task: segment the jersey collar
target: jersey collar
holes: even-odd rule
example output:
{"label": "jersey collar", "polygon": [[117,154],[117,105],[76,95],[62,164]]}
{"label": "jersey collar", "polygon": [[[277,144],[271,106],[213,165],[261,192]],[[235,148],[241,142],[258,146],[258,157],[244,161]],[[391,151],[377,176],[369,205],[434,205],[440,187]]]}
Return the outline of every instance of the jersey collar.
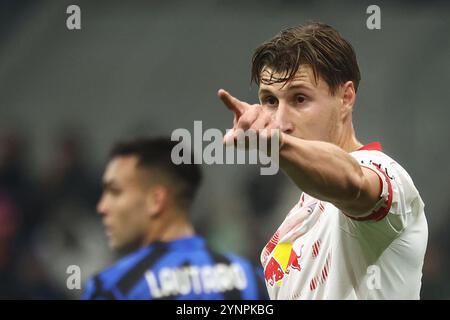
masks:
{"label": "jersey collar", "polygon": [[171,249],[180,250],[186,250],[197,249],[205,247],[206,244],[204,239],[201,237],[197,235],[192,235],[194,236],[189,236],[177,239],[167,242],[160,241],[156,241],[151,244],[151,246],[155,246],[170,247]]}
{"label": "jersey collar", "polygon": [[382,147],[380,143],[381,142],[372,142],[368,144],[363,146],[356,151],[367,150],[371,150],[382,151]]}

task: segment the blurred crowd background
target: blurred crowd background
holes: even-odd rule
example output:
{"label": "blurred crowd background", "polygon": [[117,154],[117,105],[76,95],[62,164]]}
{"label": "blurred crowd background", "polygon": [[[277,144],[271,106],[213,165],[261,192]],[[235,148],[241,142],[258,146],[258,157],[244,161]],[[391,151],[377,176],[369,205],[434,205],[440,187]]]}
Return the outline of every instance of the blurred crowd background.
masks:
{"label": "blurred crowd background", "polygon": [[[77,299],[82,290],[69,290],[66,285],[68,265],[80,266],[83,281],[118,258],[108,249],[100,218],[94,209],[101,193],[100,183],[108,151],[114,142],[139,135],[169,135],[175,128],[186,128],[192,132],[194,120],[201,120],[204,128],[229,129],[232,118],[216,97],[217,89],[223,87],[244,100],[256,101],[256,88],[249,83],[250,65],[253,49],[283,28],[314,20],[334,25],[355,46],[362,74],[354,118],[357,135],[363,142],[380,141],[386,152],[404,166],[411,175],[425,202],[430,234],[424,269],[422,299],[450,299],[450,194],[449,135],[450,67],[449,58],[450,4],[445,1],[405,1],[387,2],[349,1],[344,4],[327,1],[262,0],[162,1],[80,1],[0,0],[0,299]],[[260,251],[299,196],[299,192],[283,173],[272,176],[260,176],[258,167],[249,165],[203,166],[205,179],[192,213],[197,230],[218,250],[239,252],[258,264]],[[71,31],[66,28],[66,7],[75,3],[81,7],[81,30]],[[381,7],[381,30],[368,30],[366,7],[375,3]]]}

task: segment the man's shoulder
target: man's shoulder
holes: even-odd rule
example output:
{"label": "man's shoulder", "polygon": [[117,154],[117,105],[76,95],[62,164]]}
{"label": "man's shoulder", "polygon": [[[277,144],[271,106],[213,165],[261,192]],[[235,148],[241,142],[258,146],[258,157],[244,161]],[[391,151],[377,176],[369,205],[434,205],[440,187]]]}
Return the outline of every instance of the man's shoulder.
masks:
{"label": "man's shoulder", "polygon": [[129,270],[133,268],[137,263],[143,259],[150,253],[155,249],[149,247],[145,247],[137,250],[122,257],[114,263],[100,272],[100,273],[97,275],[103,279],[108,279],[113,280],[117,277],[120,277],[120,275],[125,273]]}
{"label": "man's shoulder", "polygon": [[408,172],[399,162],[380,150],[358,150],[350,153],[362,166],[371,167],[379,170],[384,173],[384,175],[392,181],[393,180],[397,179],[409,185],[414,186],[413,180]]}
{"label": "man's shoulder", "polygon": [[[412,178],[405,168],[397,161],[380,150],[358,150],[350,154],[359,162],[361,166],[367,167],[378,173],[383,183],[382,188],[382,195],[384,194],[388,200],[385,204],[381,201],[382,207],[378,210],[384,210],[385,213],[382,220],[387,229],[392,229],[396,235],[405,230],[407,226],[411,225],[416,221],[421,221],[416,218],[424,215],[423,209],[424,205],[419,192],[414,183]],[[368,222],[370,225],[374,222]]]}
{"label": "man's shoulder", "polygon": [[366,163],[370,163],[372,162],[376,163],[376,160],[385,164],[398,164],[396,160],[395,160],[390,156],[384,152],[380,150],[357,150],[350,153],[350,155],[351,155],[362,164]]}
{"label": "man's shoulder", "polygon": [[86,283],[86,292],[102,292],[104,296],[106,291],[110,294],[115,291],[120,282],[140,264],[155,248],[146,247],[137,250],[124,256],[114,263],[89,278]]}

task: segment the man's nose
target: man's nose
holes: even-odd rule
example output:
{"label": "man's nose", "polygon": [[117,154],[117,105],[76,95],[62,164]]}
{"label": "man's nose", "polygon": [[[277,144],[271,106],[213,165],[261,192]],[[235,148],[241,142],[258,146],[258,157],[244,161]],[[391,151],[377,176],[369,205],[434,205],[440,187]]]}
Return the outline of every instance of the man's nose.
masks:
{"label": "man's nose", "polygon": [[276,118],[275,120],[281,132],[285,133],[290,134],[294,131],[294,125],[292,121],[292,116],[290,113],[289,107],[287,105],[280,103],[276,113]]}
{"label": "man's nose", "polygon": [[101,215],[106,215],[106,203],[105,198],[106,197],[102,196],[97,204],[97,212]]}

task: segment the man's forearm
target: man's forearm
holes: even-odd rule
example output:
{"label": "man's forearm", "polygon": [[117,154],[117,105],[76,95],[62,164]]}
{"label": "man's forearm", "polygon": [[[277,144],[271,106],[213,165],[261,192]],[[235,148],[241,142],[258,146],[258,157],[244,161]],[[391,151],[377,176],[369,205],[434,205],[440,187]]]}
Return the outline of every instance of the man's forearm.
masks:
{"label": "man's forearm", "polygon": [[342,202],[351,201],[358,198],[359,196],[363,181],[363,173],[357,161],[344,150],[333,144],[325,142],[304,140],[288,135],[283,135],[283,143],[280,150],[280,166],[301,190],[323,201],[336,202]]}

